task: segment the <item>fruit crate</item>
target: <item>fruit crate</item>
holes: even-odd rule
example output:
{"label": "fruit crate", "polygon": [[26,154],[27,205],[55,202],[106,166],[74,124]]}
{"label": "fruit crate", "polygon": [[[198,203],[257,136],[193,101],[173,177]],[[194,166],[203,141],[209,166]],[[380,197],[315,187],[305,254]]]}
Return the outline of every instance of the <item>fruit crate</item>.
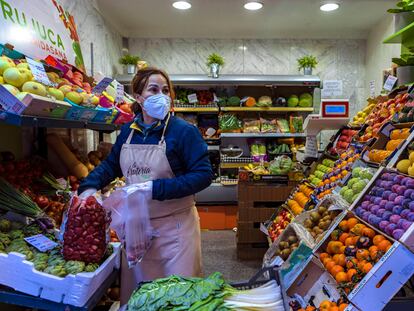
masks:
{"label": "fruit crate", "polygon": [[239,207],[243,208],[244,207],[254,206],[254,202],[284,202],[287,198],[292,190],[298,184],[295,182],[291,182],[289,181],[287,185],[277,185],[265,183],[256,183],[240,181],[238,185],[238,195]]}
{"label": "fruit crate", "polygon": [[398,240],[414,253],[414,178],[390,169],[380,169],[374,181],[369,186],[365,193],[352,207],[353,212],[359,217],[385,234]]}
{"label": "fruit crate", "polygon": [[267,242],[267,238],[265,233],[261,231],[261,222],[251,222],[253,221],[246,222],[238,221],[237,226],[237,230],[236,239],[237,243],[265,243]]}
{"label": "fruit crate", "polygon": [[267,230],[268,240],[270,245],[274,242],[283,231],[294,218],[293,214],[285,204],[284,204],[279,207],[274,212],[270,218],[270,219],[265,222],[265,226]]}
{"label": "fruit crate", "polygon": [[[335,135],[333,135],[324,151],[324,154],[329,158],[337,159],[339,155],[339,154],[348,149],[349,145],[352,141],[352,139],[357,133],[360,129],[360,127],[359,127],[342,126],[337,132]],[[346,144],[341,144],[341,146],[338,146],[338,144],[343,141]],[[349,137],[347,139],[343,139],[343,136]]]}
{"label": "fruit crate", "polygon": [[[287,297],[296,297],[291,299],[290,305],[296,307],[295,311],[299,307],[305,308],[305,305],[320,306],[323,301],[336,301],[345,300],[343,295],[340,290],[338,290],[336,282],[332,277],[325,269],[318,259],[316,257],[312,256],[309,261],[298,276],[287,289]],[[347,301],[348,305],[344,311],[361,311]]]}
{"label": "fruit crate", "polygon": [[[408,143],[412,141],[414,135],[413,131],[414,127],[412,126],[407,127],[406,125],[402,124],[395,124],[388,122],[383,125],[380,130],[378,134],[378,138],[371,141],[367,146],[361,155],[361,159],[370,164],[378,166],[381,165],[385,166],[391,159],[398,158]],[[389,151],[385,150],[387,145],[392,137],[392,131],[399,129],[409,129],[409,133],[407,138],[403,138],[402,142],[392,150]],[[379,161],[373,161],[369,154],[375,150],[379,150],[376,152],[384,152],[384,157]],[[381,157],[383,156],[377,155]]]}
{"label": "fruit crate", "polygon": [[[411,276],[414,272],[414,255],[399,242],[385,236],[365,222],[355,216],[351,211],[343,215],[336,220],[337,225],[332,227],[327,233],[324,240],[314,249],[314,253],[323,263],[325,267],[330,273],[334,273],[339,288],[345,292],[349,301],[362,310],[381,310]],[[382,299],[366,299],[369,297],[382,297]],[[375,248],[370,248],[373,241]],[[344,267],[349,270],[344,272]],[[331,257],[332,254],[339,257]],[[362,273],[358,276],[358,270]]]}

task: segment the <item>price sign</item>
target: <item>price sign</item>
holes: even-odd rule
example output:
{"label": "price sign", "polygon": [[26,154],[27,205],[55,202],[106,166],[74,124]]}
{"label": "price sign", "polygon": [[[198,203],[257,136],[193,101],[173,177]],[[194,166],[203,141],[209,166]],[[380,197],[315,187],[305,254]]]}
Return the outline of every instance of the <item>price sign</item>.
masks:
{"label": "price sign", "polygon": [[39,62],[28,57],[26,57],[26,60],[29,66],[35,80],[43,84],[51,86],[55,86],[55,84],[51,83],[45,71],[43,64]]}
{"label": "price sign", "polygon": [[343,81],[341,80],[324,80],[323,82],[322,97],[326,98],[327,97],[335,97],[342,96],[343,92]]}
{"label": "price sign", "polygon": [[106,89],[113,80],[114,79],[107,77],[105,77],[92,89],[92,93],[100,95],[102,92],[106,90]]}
{"label": "price sign", "polygon": [[384,84],[383,88],[387,91],[391,91],[393,88],[397,80],[398,79],[394,76],[390,75],[387,78],[387,79]]}
{"label": "price sign", "polygon": [[312,157],[317,159],[318,153],[317,141],[316,136],[309,136],[306,138],[305,151],[305,158]]}
{"label": "price sign", "polygon": [[16,114],[21,115],[26,108],[26,105],[24,104],[11,93],[2,85],[0,83],[0,102],[1,108],[8,112],[10,112]]}
{"label": "price sign", "polygon": [[120,84],[122,83],[117,82],[116,87],[116,97],[115,101],[118,103],[122,103],[123,102],[124,94],[124,85]]}
{"label": "price sign", "polygon": [[370,97],[373,97],[371,98],[375,97],[375,80],[369,82],[370,90]]}
{"label": "price sign", "polygon": [[198,102],[197,96],[194,92],[194,94],[190,94],[186,97],[188,97],[189,103],[194,104]]}
{"label": "price sign", "polygon": [[40,234],[29,237],[23,239],[40,251],[43,252],[50,250],[54,248],[58,245],[56,242],[54,242],[45,236],[41,234]]}

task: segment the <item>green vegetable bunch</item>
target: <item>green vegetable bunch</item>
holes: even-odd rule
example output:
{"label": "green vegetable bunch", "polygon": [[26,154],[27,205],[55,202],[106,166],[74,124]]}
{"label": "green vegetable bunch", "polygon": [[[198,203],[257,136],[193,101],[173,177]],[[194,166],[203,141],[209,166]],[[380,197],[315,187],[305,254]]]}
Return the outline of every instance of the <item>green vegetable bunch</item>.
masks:
{"label": "green vegetable bunch", "polygon": [[131,54],[127,54],[125,55],[119,59],[120,64],[125,65],[136,65],[140,58],[139,56],[129,55]]}
{"label": "green vegetable bunch", "polygon": [[85,267],[85,263],[81,261],[77,261],[71,260],[69,261],[68,261],[64,264],[64,268],[68,274],[73,274],[75,275],[82,272],[83,271]]}
{"label": "green vegetable bunch", "polygon": [[217,64],[221,66],[224,66],[225,62],[223,57],[216,53],[213,53],[209,55],[207,59],[207,66],[211,66],[213,64]]}
{"label": "green vegetable bunch", "polygon": [[396,4],[397,8],[389,9],[386,11],[389,13],[398,13],[409,12],[414,11],[414,0],[403,0],[401,1],[400,1]]}
{"label": "green vegetable bunch", "polygon": [[399,66],[414,66],[414,47],[410,47],[408,53],[403,53],[400,58],[392,58],[392,62]]}
{"label": "green vegetable bunch", "polygon": [[307,55],[297,60],[298,64],[298,71],[300,71],[305,68],[316,68],[316,66],[318,63],[318,62],[315,56],[311,55]]}

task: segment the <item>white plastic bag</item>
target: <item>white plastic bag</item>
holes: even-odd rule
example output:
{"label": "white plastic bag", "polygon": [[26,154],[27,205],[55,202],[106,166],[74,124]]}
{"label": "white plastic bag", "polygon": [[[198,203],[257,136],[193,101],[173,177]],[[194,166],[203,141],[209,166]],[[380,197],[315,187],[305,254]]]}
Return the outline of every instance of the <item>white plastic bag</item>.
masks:
{"label": "white plastic bag", "polygon": [[103,205],[106,209],[111,211],[111,228],[115,230],[118,237],[124,245],[127,257],[129,267],[132,267],[142,260],[143,257],[151,245],[152,238],[156,236],[154,233],[150,222],[148,201],[151,199],[151,192],[144,188],[142,184],[134,184],[118,189],[114,192],[106,199],[104,200]]}

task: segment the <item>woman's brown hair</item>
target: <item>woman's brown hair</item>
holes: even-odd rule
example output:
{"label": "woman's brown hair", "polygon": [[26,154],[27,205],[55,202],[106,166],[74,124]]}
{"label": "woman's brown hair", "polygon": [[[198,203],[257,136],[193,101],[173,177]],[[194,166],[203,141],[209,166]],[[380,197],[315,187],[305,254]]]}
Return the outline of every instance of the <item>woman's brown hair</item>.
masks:
{"label": "woman's brown hair", "polygon": [[[153,67],[146,67],[148,68],[141,69],[136,73],[132,81],[132,90],[134,97],[137,95],[141,95],[147,83],[150,76],[157,74],[162,75],[166,80],[169,88],[170,96],[173,103],[175,95],[172,83],[167,73],[160,69]],[[132,105],[132,110],[136,113],[141,111],[141,106],[136,102]]]}

